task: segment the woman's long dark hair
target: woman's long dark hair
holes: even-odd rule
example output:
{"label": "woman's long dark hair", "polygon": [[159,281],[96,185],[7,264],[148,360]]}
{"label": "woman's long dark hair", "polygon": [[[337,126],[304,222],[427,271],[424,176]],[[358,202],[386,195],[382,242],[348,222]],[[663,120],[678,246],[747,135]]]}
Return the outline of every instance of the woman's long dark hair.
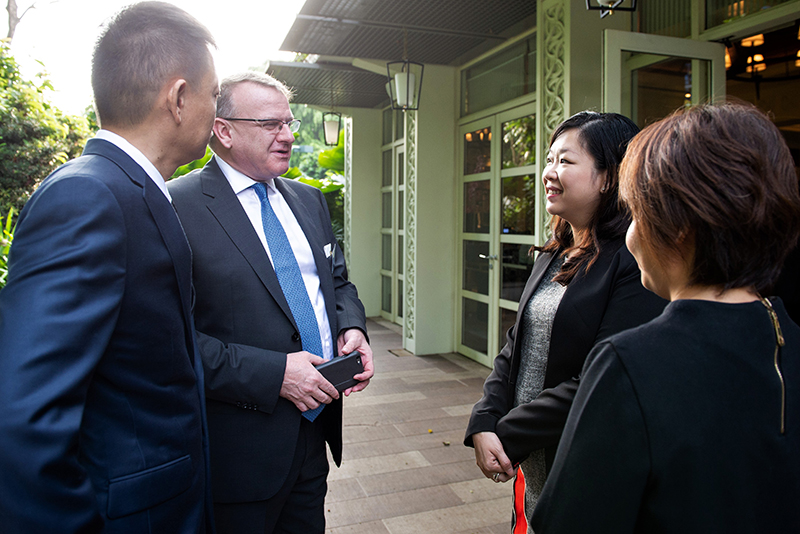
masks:
{"label": "woman's long dark hair", "polygon": [[618,192],[618,171],[629,141],[639,132],[638,126],[625,116],[615,113],[601,113],[585,111],[576,114],[561,123],[551,135],[550,146],[564,133],[574,129],[578,130],[582,146],[592,157],[597,171],[606,173],[605,191],[601,195],[600,202],[590,221],[589,231],[582,238],[580,242],[576,242],[570,224],[560,216],[554,215],[549,223],[552,237],[543,247],[534,247],[535,251],[554,253],[559,251],[569,257],[553,280],[566,286],[582,268],[589,270],[599,255],[602,242],[620,237],[624,235],[630,223],[630,216],[626,207],[620,202]]}

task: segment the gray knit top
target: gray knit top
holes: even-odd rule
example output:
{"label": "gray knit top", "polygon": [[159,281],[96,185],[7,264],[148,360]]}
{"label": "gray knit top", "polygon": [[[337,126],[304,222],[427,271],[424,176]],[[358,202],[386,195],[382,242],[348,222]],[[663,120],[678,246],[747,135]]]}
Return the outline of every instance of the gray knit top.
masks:
{"label": "gray knit top", "polygon": [[[553,259],[541,282],[529,301],[525,304],[519,332],[521,343],[521,358],[516,387],[514,407],[525,404],[536,398],[543,389],[550,343],[552,327],[555,315],[567,287],[552,281],[564,262],[564,257]],[[526,516],[530,517],[542,490],[546,478],[545,455],[543,449],[532,452],[520,465],[526,482],[525,499]]]}

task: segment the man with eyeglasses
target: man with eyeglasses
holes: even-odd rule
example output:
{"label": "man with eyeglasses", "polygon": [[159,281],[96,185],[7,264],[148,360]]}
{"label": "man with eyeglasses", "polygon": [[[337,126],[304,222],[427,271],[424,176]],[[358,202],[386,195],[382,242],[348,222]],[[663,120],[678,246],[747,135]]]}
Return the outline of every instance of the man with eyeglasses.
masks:
{"label": "man with eyeglasses", "polygon": [[365,371],[355,377],[362,382],[344,391],[345,395],[364,389],[373,374],[372,353],[366,338],[365,313],[354,285],[348,281],[343,255],[335,239],[326,202],[320,190],[279,176],[288,170],[294,136],[301,123],[293,117],[289,104],[291,90],[270,76],[250,71],[222,80],[211,147],[216,154],[203,169],[169,183],[169,191],[194,253],[193,278],[196,293],[195,314],[199,346],[205,369],[215,519],[218,534],[282,533],[323,534],[325,525],[324,510],[328,464],[325,448],[326,440],[337,465],[341,462],[342,402],[338,391],[314,368],[326,360],[359,350]]}

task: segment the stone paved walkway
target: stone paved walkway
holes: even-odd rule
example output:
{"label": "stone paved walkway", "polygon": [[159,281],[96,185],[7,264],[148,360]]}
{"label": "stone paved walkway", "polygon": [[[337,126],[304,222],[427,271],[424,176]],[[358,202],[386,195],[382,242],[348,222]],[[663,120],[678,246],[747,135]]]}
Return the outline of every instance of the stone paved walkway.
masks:
{"label": "stone paved walkway", "polygon": [[464,431],[472,406],[481,397],[482,385],[490,370],[456,353],[417,357],[404,352],[398,327],[380,320],[370,320],[368,327],[375,358],[376,375],[367,389],[344,400],[344,447],[342,468],[336,468],[332,461],[326,505],[327,534],[510,534],[512,484],[496,484],[484,478],[475,463],[473,450],[462,445]]}

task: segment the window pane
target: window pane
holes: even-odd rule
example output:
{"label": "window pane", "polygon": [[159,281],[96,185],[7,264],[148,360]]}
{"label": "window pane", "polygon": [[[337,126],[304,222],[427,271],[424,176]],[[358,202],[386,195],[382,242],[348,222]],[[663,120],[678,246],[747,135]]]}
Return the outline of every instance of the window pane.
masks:
{"label": "window pane", "polygon": [[[638,102],[633,119],[641,128],[666,116],[676,109],[691,104],[692,82],[692,60],[683,58],[671,58],[664,56],[663,61],[635,70],[636,75],[631,77],[633,101]],[[700,95],[702,99],[706,95]]]}
{"label": "window pane", "polygon": [[463,280],[462,289],[482,294],[488,295],[489,281],[489,259],[479,257],[489,255],[489,243],[485,242],[464,240],[463,243]]}
{"label": "window pane", "polygon": [[483,181],[469,182],[464,184],[464,218],[463,231],[469,233],[489,233],[489,213],[490,183],[488,179]]}
{"label": "window pane", "polygon": [[401,152],[398,155],[398,185],[404,185],[405,171],[404,165],[405,161],[405,153]]}
{"label": "window pane", "polygon": [[383,132],[382,139],[382,144],[386,145],[392,142],[392,109],[388,109],[383,111],[383,115],[382,128]]}
{"label": "window pane", "polygon": [[502,233],[507,234],[534,235],[535,206],[537,181],[534,175],[526,175],[524,176],[510,177],[502,179],[501,205],[502,221]]}
{"label": "window pane", "polygon": [[382,228],[391,228],[392,224],[392,193],[382,193]]}
{"label": "window pane", "polygon": [[403,235],[399,235],[397,240],[398,244],[397,251],[398,266],[397,268],[398,274],[403,274],[404,262],[404,242]]}
{"label": "window pane", "polygon": [[502,244],[501,271],[501,293],[500,298],[518,302],[521,296],[531,271],[533,263],[533,258],[529,255],[530,245],[524,244]]}
{"label": "window pane", "polygon": [[[692,0],[648,0],[646,9],[639,9],[639,32],[677,37],[689,37],[691,33],[691,22]],[[724,0],[724,4],[745,4],[743,0]],[[718,0],[706,0],[716,4],[723,3]],[[706,12],[713,18],[713,14],[710,10]],[[626,2],[627,6],[630,7],[630,2]],[[748,4],[754,0],[747,0]],[[763,0],[755,0],[759,2]]]}
{"label": "window pane", "polygon": [[391,234],[383,234],[382,237],[382,269],[384,270],[391,271],[392,267],[392,238]]}
{"label": "window pane", "polygon": [[404,121],[405,117],[403,110],[395,110],[395,140],[398,140],[404,138],[405,129],[405,125]]}
{"label": "window pane", "polygon": [[489,171],[491,167],[491,128],[487,127],[473,132],[469,132],[465,134],[464,145],[464,174],[467,175],[485,172]]}
{"label": "window pane", "polygon": [[397,284],[398,288],[397,303],[397,317],[403,317],[404,296],[403,289],[403,280],[398,280]]}
{"label": "window pane", "polygon": [[503,50],[470,68],[462,71],[461,96],[461,115],[464,116],[536,91],[536,36],[531,37]]}
{"label": "window pane", "polygon": [[398,191],[398,228],[402,231],[404,228],[405,216],[404,195],[404,191]]}
{"label": "window pane", "polygon": [[488,320],[488,305],[471,299],[462,298],[462,344],[479,352],[483,353],[487,353],[488,341],[487,342]]}
{"label": "window pane", "polygon": [[392,301],[391,287],[392,285],[390,277],[382,276],[382,306],[381,308],[384,312],[391,313],[391,299]]}
{"label": "window pane", "polygon": [[382,186],[392,186],[392,150],[388,150],[383,152],[382,173]]}
{"label": "window pane", "polygon": [[504,169],[536,164],[536,158],[535,115],[524,117],[503,123],[502,152],[502,168]]}
{"label": "window pane", "polygon": [[[736,21],[742,17],[756,13],[772,7],[792,1],[793,0],[749,0],[746,2],[742,1],[724,0],[706,0],[706,14],[707,12],[706,27],[708,28]],[[683,0],[689,3],[688,0]]]}

